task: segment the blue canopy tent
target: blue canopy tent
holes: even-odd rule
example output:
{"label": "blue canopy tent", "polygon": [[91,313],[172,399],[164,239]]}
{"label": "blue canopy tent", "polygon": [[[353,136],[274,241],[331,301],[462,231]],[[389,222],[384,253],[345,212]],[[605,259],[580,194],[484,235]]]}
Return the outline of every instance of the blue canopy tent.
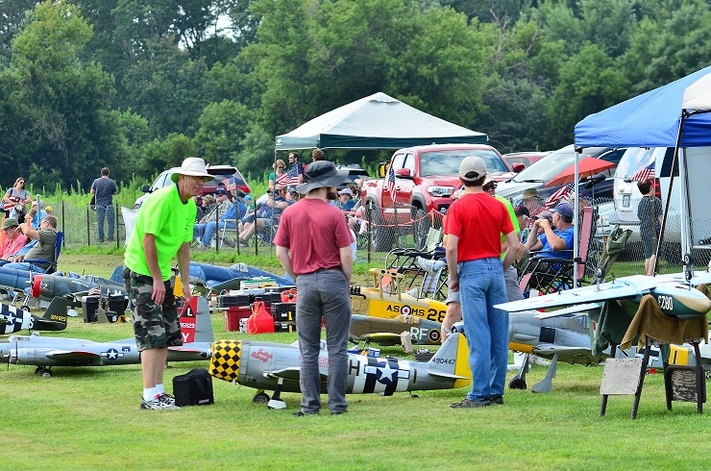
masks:
{"label": "blue canopy tent", "polygon": [[[586,117],[575,126],[575,146],[580,147],[603,146],[626,147],[674,147],[674,161],[680,157],[679,149],[711,146],[711,73],[711,65],[682,78],[647,92],[604,110]],[[680,175],[682,179],[682,193],[685,197],[685,201],[682,205],[682,220],[688,221],[689,201],[688,169],[685,158],[680,161]],[[690,240],[684,229],[682,235],[682,253],[688,253]],[[666,216],[672,188],[670,184],[662,230],[663,235],[666,222]],[[657,248],[657,261],[662,241],[660,236]]]}

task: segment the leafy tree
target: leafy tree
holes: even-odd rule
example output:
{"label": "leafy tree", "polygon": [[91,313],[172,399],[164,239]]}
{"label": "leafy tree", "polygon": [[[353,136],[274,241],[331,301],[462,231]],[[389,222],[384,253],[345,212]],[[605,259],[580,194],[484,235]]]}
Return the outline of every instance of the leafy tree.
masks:
{"label": "leafy tree", "polygon": [[582,48],[580,53],[572,57],[560,71],[560,80],[548,104],[547,110],[548,130],[543,141],[548,148],[558,148],[573,142],[573,132],[575,124],[586,116],[618,103],[628,97],[629,89],[629,81],[612,60],[596,45],[588,44]]}
{"label": "leafy tree", "polygon": [[[111,77],[104,73],[99,65],[80,61],[81,52],[91,35],[91,31],[74,6],[49,0],[37,6],[28,25],[13,41],[13,54],[10,66],[3,74],[2,80],[9,91],[7,99],[10,103],[8,108],[18,120],[4,125],[14,127],[15,150],[13,170],[4,174],[22,172],[29,180],[42,181],[45,175],[57,175],[68,187],[79,174],[81,182],[88,182],[91,176],[86,172],[98,159],[110,165],[121,156],[114,147],[115,122],[109,109],[107,99],[113,92]],[[30,161],[33,166],[27,171]]]}
{"label": "leafy tree", "polygon": [[147,58],[137,62],[127,71],[122,88],[128,92],[121,103],[123,109],[131,109],[147,119],[154,136],[163,136],[173,133],[192,134],[197,127],[197,121],[201,111],[206,104],[201,85],[206,69],[204,62],[191,60],[187,52],[182,50],[167,39],[146,42]]}
{"label": "leafy tree", "polygon": [[12,42],[16,36],[27,22],[27,14],[37,5],[37,0],[14,0],[3,2],[0,12],[0,66],[9,64],[11,54],[11,48]]}

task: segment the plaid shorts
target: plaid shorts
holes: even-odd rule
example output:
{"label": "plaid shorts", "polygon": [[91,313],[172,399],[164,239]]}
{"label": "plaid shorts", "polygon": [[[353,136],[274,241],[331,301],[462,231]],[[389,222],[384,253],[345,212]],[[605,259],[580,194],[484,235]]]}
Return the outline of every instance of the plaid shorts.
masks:
{"label": "plaid shorts", "polygon": [[155,304],[151,298],[153,282],[152,277],[141,275],[131,271],[128,275],[130,283],[129,296],[133,306],[132,318],[136,342],[139,352],[148,349],[182,345],[182,341],[176,301],[170,281],[165,282],[166,292],[163,304],[159,306]]}

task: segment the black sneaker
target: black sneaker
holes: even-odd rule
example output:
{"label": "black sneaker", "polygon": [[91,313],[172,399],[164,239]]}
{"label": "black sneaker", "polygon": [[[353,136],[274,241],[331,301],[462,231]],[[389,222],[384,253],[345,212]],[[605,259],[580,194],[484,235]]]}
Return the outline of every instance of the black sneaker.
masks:
{"label": "black sneaker", "polygon": [[347,410],[341,410],[339,411],[331,411],[331,415],[337,415],[346,414],[347,412]]}
{"label": "black sneaker", "polygon": [[487,399],[489,400],[490,404],[495,405],[503,405],[504,403],[503,397],[501,396],[492,396]]}
{"label": "black sneaker", "polygon": [[319,412],[307,412],[299,411],[295,413],[294,412],[294,416],[299,417],[310,416],[319,414]]}
{"label": "black sneaker", "polygon": [[487,400],[480,400],[474,401],[466,398],[461,401],[456,403],[450,404],[450,408],[475,408],[488,407],[491,403]]}

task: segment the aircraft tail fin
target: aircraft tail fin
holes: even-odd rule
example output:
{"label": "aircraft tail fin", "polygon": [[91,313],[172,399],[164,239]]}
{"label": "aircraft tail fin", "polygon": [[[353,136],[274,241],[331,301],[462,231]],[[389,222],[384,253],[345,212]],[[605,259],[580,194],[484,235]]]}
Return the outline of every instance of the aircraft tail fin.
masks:
{"label": "aircraft tail fin", "polygon": [[69,302],[66,298],[59,296],[55,296],[52,300],[46,310],[43,318],[49,320],[62,323],[66,325],[67,321],[67,317]]}
{"label": "aircraft tail fin", "polygon": [[471,373],[468,360],[469,354],[469,350],[466,339],[463,333],[455,332],[449,336],[442,346],[428,362],[429,370],[429,374],[455,379],[455,387],[465,386],[471,382]]}
{"label": "aircraft tail fin", "polygon": [[214,342],[214,334],[210,314],[209,306],[207,300],[203,297],[199,295],[198,300],[196,318],[195,342],[206,342],[210,343]]}

